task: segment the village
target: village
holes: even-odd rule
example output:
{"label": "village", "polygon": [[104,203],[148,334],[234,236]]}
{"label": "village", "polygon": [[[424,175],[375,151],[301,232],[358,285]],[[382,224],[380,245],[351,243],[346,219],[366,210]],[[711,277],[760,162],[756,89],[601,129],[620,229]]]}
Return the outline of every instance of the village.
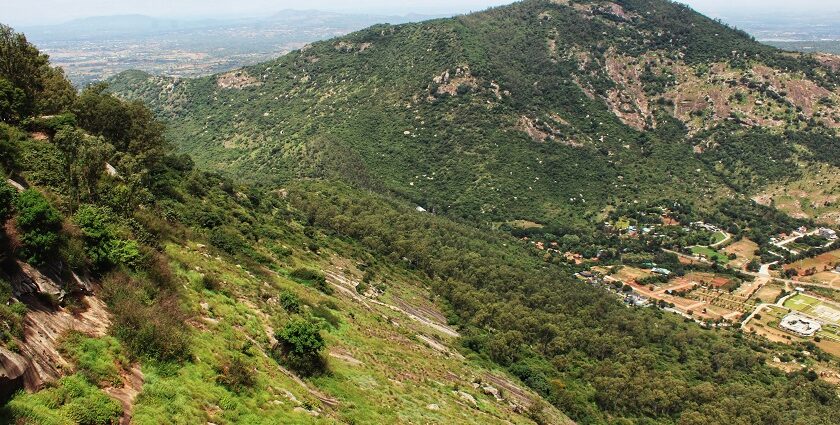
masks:
{"label": "village", "polygon": [[[522,239],[535,249],[557,257],[581,269],[576,275],[580,281],[603,289],[617,296],[630,308],[659,308],[696,322],[707,328],[734,327],[781,343],[809,342],[827,353],[840,357],[840,241],[836,230],[826,227],[800,227],[772,235],[762,250],[758,242],[728,232],[723,226],[697,221],[683,225],[664,212],[659,223],[643,222],[622,218],[604,224],[604,228],[628,245],[644,240],[655,240],[660,246],[658,250],[676,260],[661,264],[641,256],[637,259],[630,254],[621,254],[621,261],[605,259],[604,250],[598,250],[593,257],[563,250],[563,244],[553,241]],[[692,245],[688,241],[699,241],[703,241]]]}

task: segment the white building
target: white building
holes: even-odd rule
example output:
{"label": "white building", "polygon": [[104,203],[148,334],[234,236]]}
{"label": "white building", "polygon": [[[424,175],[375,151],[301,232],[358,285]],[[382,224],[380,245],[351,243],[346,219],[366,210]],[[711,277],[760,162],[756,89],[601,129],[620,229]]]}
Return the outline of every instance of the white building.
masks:
{"label": "white building", "polygon": [[779,325],[782,329],[803,337],[810,337],[816,334],[821,329],[821,325],[819,322],[796,313],[791,313],[784,317],[781,321]]}
{"label": "white building", "polygon": [[833,230],[828,228],[820,228],[819,231],[819,235],[824,238],[832,240],[834,240],[838,238],[836,231]]}

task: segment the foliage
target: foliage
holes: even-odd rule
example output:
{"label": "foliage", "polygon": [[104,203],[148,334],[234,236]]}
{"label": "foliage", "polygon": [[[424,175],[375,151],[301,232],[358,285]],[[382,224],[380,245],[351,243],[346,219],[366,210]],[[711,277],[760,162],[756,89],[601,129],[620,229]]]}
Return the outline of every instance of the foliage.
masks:
{"label": "foliage", "polygon": [[80,126],[92,134],[101,136],[113,144],[117,151],[128,153],[138,159],[140,163],[146,166],[151,166],[160,160],[169,150],[169,146],[163,138],[163,126],[153,117],[148,109],[140,102],[125,102],[105,92],[107,86],[102,84],[96,84],[88,87],[80,94],[73,107],[73,111],[77,118]]}
{"label": "foliage", "polygon": [[18,192],[11,185],[4,181],[0,182],[0,225],[1,227],[12,214]]}
{"label": "foliage", "polygon": [[8,403],[3,413],[10,423],[20,423],[68,425],[72,424],[87,425],[116,425],[122,413],[122,407],[119,402],[109,397],[79,375],[72,375],[60,379],[55,386],[46,389],[37,393],[18,396]]}
{"label": "foliage", "polygon": [[289,291],[284,291],[280,293],[279,300],[280,304],[288,313],[298,313],[300,310],[300,301],[298,297],[293,293]]}
{"label": "foliage", "polygon": [[0,77],[0,121],[5,122],[17,122],[24,113],[23,111],[25,99],[25,95],[23,91],[13,85],[7,80]]}
{"label": "foliage", "polygon": [[139,281],[119,272],[114,272],[106,277],[103,282],[103,295],[114,315],[112,331],[115,336],[120,339],[130,354],[136,357],[166,361],[182,361],[188,358],[190,353],[190,333],[184,321],[184,315],[175,296],[156,287],[149,287],[150,282]]}
{"label": "foliage", "polygon": [[47,56],[39,52],[35,46],[28,42],[24,35],[17,33],[9,27],[0,23],[0,58],[4,58],[0,63],[0,78],[5,79],[22,92],[24,97],[21,113],[25,115],[34,110],[36,94],[43,89],[42,73],[48,66]]}
{"label": "foliage", "polygon": [[307,376],[322,372],[325,366],[324,361],[321,356],[321,351],[327,346],[321,334],[318,326],[307,320],[298,318],[290,321],[276,334],[278,343],[274,353],[279,356],[281,362],[302,375]]}
{"label": "foliage", "polygon": [[[85,204],[79,208],[73,218],[74,222],[79,226],[82,231],[85,244],[85,251],[94,271],[103,272],[120,265],[131,267],[136,267],[141,256],[137,242],[132,240],[120,238],[120,229],[112,212],[106,208]],[[123,229],[122,233],[126,233]]]}
{"label": "foliage", "polygon": [[17,225],[21,232],[20,238],[22,243],[21,254],[28,262],[41,265],[46,263],[58,248],[61,241],[60,233],[62,222],[58,211],[50,205],[49,201],[41,194],[35,190],[29,189],[18,195],[15,204],[17,215]]}

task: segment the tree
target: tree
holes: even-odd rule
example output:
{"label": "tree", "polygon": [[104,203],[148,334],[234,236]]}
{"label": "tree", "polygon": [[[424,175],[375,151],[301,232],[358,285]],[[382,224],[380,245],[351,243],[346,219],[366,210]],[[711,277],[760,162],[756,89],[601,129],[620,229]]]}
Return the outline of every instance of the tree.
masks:
{"label": "tree", "polygon": [[14,123],[19,121],[24,112],[23,109],[25,102],[25,93],[6,79],[0,77],[0,121]]}
{"label": "tree", "polygon": [[107,84],[96,84],[88,87],[80,94],[73,107],[74,112],[81,127],[91,133],[103,137],[113,144],[118,152],[130,154],[138,159],[146,168],[161,160],[170,149],[163,136],[164,127],[141,102],[125,102],[106,92]]}
{"label": "tree", "polygon": [[47,56],[39,52],[35,46],[28,42],[24,35],[16,33],[11,27],[0,24],[0,76],[22,91],[24,95],[23,111],[25,115],[34,110],[36,94],[43,89],[42,75],[45,69],[49,68]]}
{"label": "tree", "polygon": [[294,319],[286,324],[276,335],[278,342],[274,350],[284,364],[304,376],[312,375],[322,371],[325,365],[320,353],[326,345],[319,328],[315,323],[304,319]]}
{"label": "tree", "polygon": [[43,265],[58,248],[61,242],[60,233],[62,224],[60,215],[50,204],[44,196],[35,190],[30,189],[21,193],[17,198],[15,205],[18,212],[17,225],[21,232],[21,241],[22,245],[21,254],[29,262],[35,265]]}
{"label": "tree", "polygon": [[41,89],[37,94],[35,101],[35,109],[39,114],[50,115],[58,114],[68,110],[72,106],[75,101],[77,94],[76,90],[66,77],[62,68],[58,67],[50,67],[48,66],[43,68],[41,79]]}
{"label": "tree", "polygon": [[13,208],[17,193],[15,189],[5,181],[0,181],[0,228],[11,215],[13,211]]}
{"label": "tree", "polygon": [[114,148],[101,137],[90,136],[78,129],[66,127],[58,131],[55,137],[55,144],[63,153],[65,162],[66,174],[70,180],[70,186],[74,201],[79,202],[83,200],[96,200],[96,187],[99,180],[104,171],[106,162],[113,154]]}

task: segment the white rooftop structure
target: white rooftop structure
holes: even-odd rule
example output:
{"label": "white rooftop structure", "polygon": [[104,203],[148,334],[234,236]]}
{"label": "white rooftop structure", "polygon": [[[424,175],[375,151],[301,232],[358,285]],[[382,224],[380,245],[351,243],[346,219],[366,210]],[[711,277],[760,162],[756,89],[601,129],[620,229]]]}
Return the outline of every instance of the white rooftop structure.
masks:
{"label": "white rooftop structure", "polygon": [[821,328],[821,324],[817,321],[796,313],[791,313],[784,317],[781,321],[779,326],[784,330],[788,331],[800,336],[806,337],[810,337],[816,334]]}
{"label": "white rooftop structure", "polygon": [[820,228],[819,231],[820,236],[825,238],[828,239],[837,239],[838,237],[836,231],[828,228]]}

